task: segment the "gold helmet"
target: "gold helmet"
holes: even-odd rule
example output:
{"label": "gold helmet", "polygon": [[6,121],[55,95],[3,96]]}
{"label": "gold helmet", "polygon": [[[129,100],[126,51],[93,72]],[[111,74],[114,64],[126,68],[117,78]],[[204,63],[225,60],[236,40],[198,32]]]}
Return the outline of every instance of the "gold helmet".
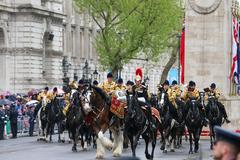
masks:
{"label": "gold helmet", "polygon": [[76,82],[77,81],[71,81],[73,82],[69,83],[70,88],[73,89],[77,89],[78,87],[78,86]]}

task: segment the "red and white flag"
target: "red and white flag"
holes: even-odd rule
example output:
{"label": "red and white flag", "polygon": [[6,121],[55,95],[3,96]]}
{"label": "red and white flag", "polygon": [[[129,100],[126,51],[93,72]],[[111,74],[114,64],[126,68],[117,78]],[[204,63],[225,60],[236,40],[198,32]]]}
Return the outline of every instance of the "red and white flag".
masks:
{"label": "red and white flag", "polygon": [[[237,68],[238,64],[237,63],[238,59],[237,55],[238,57],[237,53],[238,49],[239,38],[238,35],[239,31],[238,31],[239,29],[238,22],[237,18],[233,18],[233,22],[231,23],[233,23],[232,38],[232,64],[230,76],[230,79],[233,79],[234,77],[234,81],[235,79],[235,75],[237,75]],[[238,83],[238,81],[236,81],[234,82]]]}

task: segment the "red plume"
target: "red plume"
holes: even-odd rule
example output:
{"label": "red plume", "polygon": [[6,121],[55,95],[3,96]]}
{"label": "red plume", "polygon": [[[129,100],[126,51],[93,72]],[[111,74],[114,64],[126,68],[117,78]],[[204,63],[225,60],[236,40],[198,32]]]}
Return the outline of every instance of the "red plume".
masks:
{"label": "red plume", "polygon": [[141,78],[141,80],[143,76],[142,69],[141,68],[137,68],[136,73],[136,77],[138,74]]}

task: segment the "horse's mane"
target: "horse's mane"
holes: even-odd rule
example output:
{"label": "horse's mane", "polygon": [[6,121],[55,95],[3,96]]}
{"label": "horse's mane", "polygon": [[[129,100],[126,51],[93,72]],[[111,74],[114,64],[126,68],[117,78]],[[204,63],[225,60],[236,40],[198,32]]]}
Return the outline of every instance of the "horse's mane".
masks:
{"label": "horse's mane", "polygon": [[100,88],[95,86],[91,86],[91,88],[92,88],[105,100],[109,100],[109,96],[107,94],[104,90]]}

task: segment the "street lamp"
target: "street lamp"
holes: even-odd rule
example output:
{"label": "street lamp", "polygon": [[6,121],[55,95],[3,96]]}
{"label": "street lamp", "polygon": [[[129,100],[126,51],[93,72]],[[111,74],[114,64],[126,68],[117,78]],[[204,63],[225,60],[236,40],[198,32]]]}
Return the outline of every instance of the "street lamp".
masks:
{"label": "street lamp", "polygon": [[83,68],[83,74],[82,79],[83,79],[85,83],[90,83],[91,79],[89,71],[90,71],[90,68],[87,59],[85,62],[85,66]]}
{"label": "street lamp", "polygon": [[66,87],[69,83],[69,77],[67,77],[67,75],[69,68],[71,65],[68,61],[67,58],[67,56],[64,56],[62,62],[62,71],[64,75],[62,81],[63,79],[63,90],[65,86]]}
{"label": "street lamp", "polygon": [[144,80],[146,86],[150,85],[149,84],[149,80],[150,81],[149,77],[147,76]]}
{"label": "street lamp", "polygon": [[97,81],[98,75],[99,74],[96,69],[95,70],[93,73],[93,77],[95,81],[96,79]]}

